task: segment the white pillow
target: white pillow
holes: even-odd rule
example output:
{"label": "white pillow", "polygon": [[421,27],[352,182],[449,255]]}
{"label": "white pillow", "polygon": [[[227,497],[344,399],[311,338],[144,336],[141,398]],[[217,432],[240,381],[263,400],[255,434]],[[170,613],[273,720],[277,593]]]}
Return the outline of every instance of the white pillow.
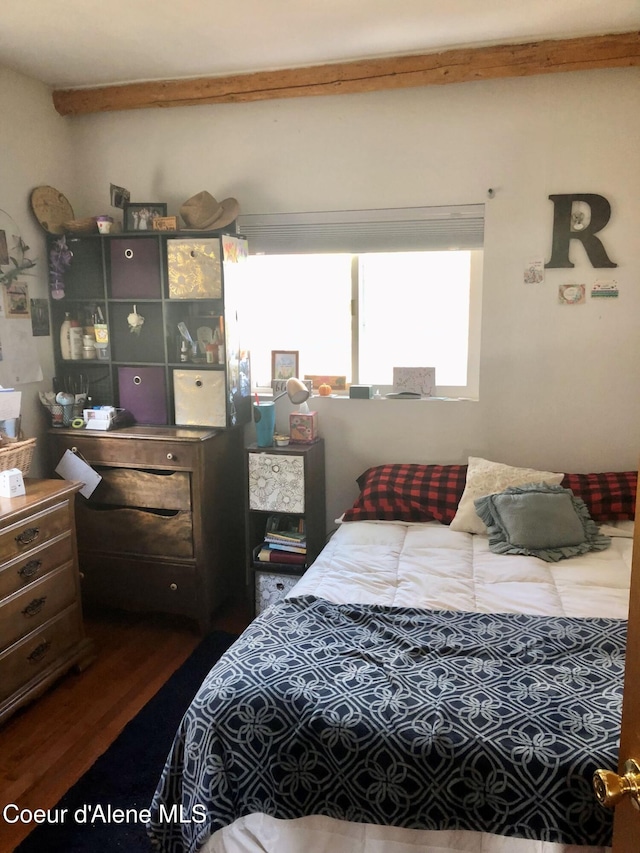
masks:
{"label": "white pillow", "polygon": [[550,485],[559,485],[564,477],[564,473],[557,473],[524,468],[518,468],[476,457],[469,457],[466,484],[455,515],[450,525],[452,530],[478,534],[487,532],[486,526],[476,512],[474,503],[475,499],[491,494],[499,493],[512,486],[520,486],[532,483],[546,483]]}

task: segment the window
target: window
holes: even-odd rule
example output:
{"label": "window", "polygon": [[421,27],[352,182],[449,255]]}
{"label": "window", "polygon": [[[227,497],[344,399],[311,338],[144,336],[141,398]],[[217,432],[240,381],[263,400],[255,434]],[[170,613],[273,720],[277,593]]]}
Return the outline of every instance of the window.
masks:
{"label": "window", "polygon": [[[437,390],[439,396],[478,397],[478,382],[483,220],[483,206],[471,206],[473,215],[466,218],[455,209],[411,209],[410,228],[377,227],[398,215],[398,211],[365,211],[328,214],[297,214],[241,218],[239,229],[249,239],[248,280],[248,304],[243,323],[252,358],[252,381],[255,388],[270,388],[272,350],[299,350],[301,374],[345,375],[348,383],[371,384],[383,394],[392,389],[393,366],[435,366]],[[341,223],[315,221],[333,216],[349,220]],[[373,218],[374,228],[359,218]],[[428,216],[415,215],[427,210]]]}

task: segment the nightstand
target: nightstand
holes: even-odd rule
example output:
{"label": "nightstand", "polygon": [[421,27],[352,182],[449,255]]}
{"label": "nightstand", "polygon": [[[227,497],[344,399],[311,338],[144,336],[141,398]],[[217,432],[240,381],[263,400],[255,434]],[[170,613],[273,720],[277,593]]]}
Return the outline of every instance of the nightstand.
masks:
{"label": "nightstand", "polygon": [[[256,614],[285,596],[323,548],[326,540],[326,507],[324,441],[321,439],[311,444],[290,444],[285,447],[263,448],[253,444],[246,449],[247,510],[246,543],[248,580],[253,590]],[[297,549],[293,550],[281,550],[276,544]]]}

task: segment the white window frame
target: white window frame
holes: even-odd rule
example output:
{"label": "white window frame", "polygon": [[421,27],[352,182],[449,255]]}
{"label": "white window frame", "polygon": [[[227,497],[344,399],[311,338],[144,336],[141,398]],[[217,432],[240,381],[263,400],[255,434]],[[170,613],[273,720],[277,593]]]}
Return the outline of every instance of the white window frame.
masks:
{"label": "white window frame", "polygon": [[[370,252],[471,249],[471,271],[469,313],[469,342],[466,386],[437,386],[437,396],[479,399],[479,389],[483,250],[484,236],[484,204],[458,206],[288,213],[241,215],[237,222],[238,232],[247,238],[250,254],[294,254],[347,252],[354,255]],[[352,320],[352,369],[357,365],[358,317],[355,311]],[[356,277],[352,273],[352,297],[354,306],[358,306]],[[381,394],[387,393],[391,386],[377,386]]]}

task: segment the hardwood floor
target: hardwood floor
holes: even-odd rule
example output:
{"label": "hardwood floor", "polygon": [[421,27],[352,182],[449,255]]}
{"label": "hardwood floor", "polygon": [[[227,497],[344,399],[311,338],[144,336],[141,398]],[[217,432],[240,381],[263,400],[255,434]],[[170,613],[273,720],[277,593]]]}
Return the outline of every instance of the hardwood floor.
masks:
{"label": "hardwood floor", "polygon": [[[86,634],[94,640],[97,654],[96,660],[82,673],[71,672],[60,680],[45,694],[10,718],[0,729],[0,810],[8,803],[15,803],[22,809],[50,809],[109,746],[124,727],[184,661],[201,640],[191,625],[161,617],[111,613],[86,615]],[[0,852],[10,853],[35,826],[20,823],[6,824],[0,811]],[[241,606],[220,616],[213,627],[238,635],[250,621],[250,615]]]}

